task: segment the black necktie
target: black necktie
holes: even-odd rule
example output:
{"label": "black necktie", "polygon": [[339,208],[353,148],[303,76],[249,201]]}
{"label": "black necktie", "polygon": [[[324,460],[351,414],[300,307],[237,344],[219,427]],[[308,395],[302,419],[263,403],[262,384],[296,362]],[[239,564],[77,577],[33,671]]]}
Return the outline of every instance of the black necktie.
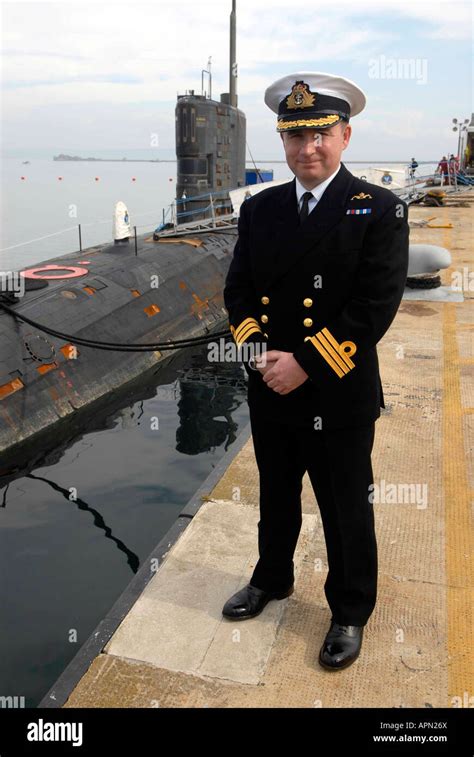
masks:
{"label": "black necktie", "polygon": [[300,224],[304,222],[308,216],[308,204],[310,199],[314,197],[312,192],[306,191],[302,196],[303,200],[300,212]]}

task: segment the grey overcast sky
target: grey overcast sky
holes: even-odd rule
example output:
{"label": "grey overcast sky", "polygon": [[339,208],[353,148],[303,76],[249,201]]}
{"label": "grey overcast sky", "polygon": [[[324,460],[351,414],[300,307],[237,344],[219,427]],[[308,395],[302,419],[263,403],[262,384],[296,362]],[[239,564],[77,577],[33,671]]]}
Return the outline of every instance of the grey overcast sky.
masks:
{"label": "grey overcast sky", "polygon": [[[120,157],[129,150],[152,149],[152,136],[157,134],[161,150],[174,150],[174,111],[177,94],[191,88],[201,92],[201,72],[212,55],[213,98],[228,90],[229,28],[230,0],[131,2],[59,2],[1,2],[2,73],[2,145],[5,151],[15,149],[82,150],[94,155],[94,150],[115,150]],[[409,0],[336,0],[332,2],[265,0],[237,0],[237,45],[239,106],[247,115],[247,140],[255,158],[281,157],[281,147],[275,130],[276,118],[263,102],[264,89],[277,78],[301,69],[328,72],[352,78],[367,94],[367,108],[354,119],[350,159],[436,159],[448,149],[456,152],[457,139],[452,130],[451,119],[472,116],[472,7],[470,2]]]}

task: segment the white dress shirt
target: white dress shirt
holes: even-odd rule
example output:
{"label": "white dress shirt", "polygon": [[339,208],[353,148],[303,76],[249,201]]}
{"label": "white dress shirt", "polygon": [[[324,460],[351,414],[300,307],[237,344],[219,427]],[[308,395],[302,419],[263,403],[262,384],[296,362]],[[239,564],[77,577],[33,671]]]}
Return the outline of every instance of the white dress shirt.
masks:
{"label": "white dress shirt", "polygon": [[302,197],[305,192],[311,191],[314,197],[310,199],[308,205],[308,214],[312,211],[321,198],[326,188],[335,177],[339,171],[341,165],[340,163],[335,172],[325,180],[310,190],[306,189],[300,182],[296,176],[296,190],[299,212],[301,209],[302,201]]}

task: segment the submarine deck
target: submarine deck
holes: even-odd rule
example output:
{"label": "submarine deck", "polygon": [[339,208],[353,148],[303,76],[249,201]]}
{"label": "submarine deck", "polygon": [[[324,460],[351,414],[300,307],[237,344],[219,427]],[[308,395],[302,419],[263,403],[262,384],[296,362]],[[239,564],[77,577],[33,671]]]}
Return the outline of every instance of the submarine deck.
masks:
{"label": "submarine deck", "polygon": [[[220,615],[225,600],[247,582],[257,558],[258,474],[248,427],[219,467],[199,491],[127,589],[41,703],[39,707],[158,707],[165,708],[202,707],[338,707],[455,707],[474,690],[471,660],[473,645],[473,547],[472,514],[474,412],[473,373],[474,282],[467,281],[459,301],[436,299],[434,292],[404,299],[392,326],[379,345],[380,365],[387,407],[378,421],[372,460],[375,480],[386,493],[388,485],[411,486],[421,496],[374,503],[379,551],[379,592],[377,606],[367,626],[362,651],[354,665],[336,675],[321,669],[316,661],[331,615],[322,590],[327,566],[321,521],[307,474],[302,488],[303,525],[295,557],[295,593],[287,600],[270,602],[259,617],[233,624]],[[465,192],[449,198],[446,208],[410,207],[410,222],[436,216],[435,225],[452,224],[452,228],[411,227],[411,242],[439,244],[452,251],[452,267],[441,272],[443,286],[450,287],[453,272],[468,272],[472,265],[472,194]]]}

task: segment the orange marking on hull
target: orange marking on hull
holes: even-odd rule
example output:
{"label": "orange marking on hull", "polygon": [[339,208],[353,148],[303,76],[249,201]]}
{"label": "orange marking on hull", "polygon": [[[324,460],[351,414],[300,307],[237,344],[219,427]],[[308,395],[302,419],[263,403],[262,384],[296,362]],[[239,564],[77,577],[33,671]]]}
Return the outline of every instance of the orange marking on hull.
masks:
{"label": "orange marking on hull", "polygon": [[191,312],[196,315],[200,318],[202,318],[201,314],[203,310],[209,309],[209,303],[208,298],[201,300],[197,294],[193,293],[192,295],[195,302],[191,307]]}
{"label": "orange marking on hull", "polygon": [[144,311],[149,317],[153,317],[155,315],[160,312],[160,308],[157,305],[153,304],[143,309],[145,310]]}
{"label": "orange marking on hull", "polygon": [[49,372],[50,371],[56,369],[58,366],[58,364],[54,362],[49,364],[44,364],[37,367],[36,370],[42,375]]}
{"label": "orange marking on hull", "polygon": [[1,386],[0,387],[0,399],[3,399],[8,396],[23,388],[24,385],[20,378],[16,378],[11,381]]}

